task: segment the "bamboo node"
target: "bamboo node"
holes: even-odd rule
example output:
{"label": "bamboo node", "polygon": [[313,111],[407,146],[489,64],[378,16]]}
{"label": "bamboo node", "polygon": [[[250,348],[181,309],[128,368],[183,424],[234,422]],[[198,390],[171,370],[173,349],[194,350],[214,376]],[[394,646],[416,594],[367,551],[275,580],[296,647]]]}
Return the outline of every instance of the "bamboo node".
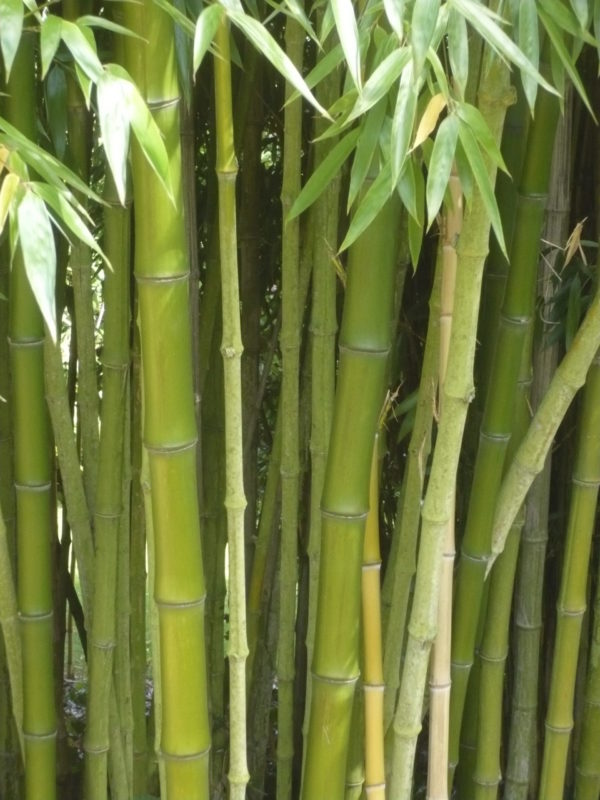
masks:
{"label": "bamboo node", "polygon": [[206,601],[206,595],[196,600],[174,602],[155,598],[154,601],[158,607],[163,607],[173,609],[179,608],[186,609],[190,609],[195,607],[204,606]]}
{"label": "bamboo node", "polygon": [[138,284],[170,284],[183,282],[187,282],[189,279],[189,269],[182,273],[173,273],[165,275],[160,275],[140,274],[139,271],[134,271],[134,275],[135,279]]}
{"label": "bamboo node", "polygon": [[191,440],[179,445],[168,446],[164,445],[150,445],[145,440],[144,445],[149,454],[169,456],[178,454],[195,448],[197,444],[197,437],[195,437]]}
{"label": "bamboo node", "polygon": [[24,738],[30,740],[39,740],[37,741],[50,740],[55,739],[57,735],[56,729],[50,732],[46,733],[36,733],[28,732],[24,728],[22,732]]}
{"label": "bamboo node", "polygon": [[545,724],[545,728],[549,731],[557,734],[558,735],[569,736],[573,730],[573,723],[567,726],[560,726],[554,725],[546,721]]}
{"label": "bamboo node", "polygon": [[208,757],[211,749],[210,744],[206,749],[189,754],[177,754],[169,753],[161,748],[159,752],[160,757],[169,761],[190,761],[199,760]]}
{"label": "bamboo node", "polygon": [[40,484],[23,484],[14,482],[14,487],[16,491],[42,492],[49,491],[51,487],[51,482]]}

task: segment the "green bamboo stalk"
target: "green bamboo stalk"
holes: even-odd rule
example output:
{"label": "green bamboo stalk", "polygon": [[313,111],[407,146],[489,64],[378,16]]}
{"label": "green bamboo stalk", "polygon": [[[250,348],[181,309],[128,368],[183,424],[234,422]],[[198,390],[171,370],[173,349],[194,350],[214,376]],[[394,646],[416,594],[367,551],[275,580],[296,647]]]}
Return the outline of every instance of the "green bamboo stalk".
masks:
{"label": "green bamboo stalk", "polygon": [[[50,547],[52,532],[52,483],[53,465],[50,428],[44,393],[44,329],[42,317],[27,278],[22,256],[19,250],[14,256],[10,286],[9,342],[11,367],[14,444],[14,477],[16,493],[17,564],[17,596],[21,633],[23,676],[23,733],[25,749],[25,800],[53,800],[56,796],[56,713],[54,701],[52,572]],[[8,85],[6,113],[9,120],[31,139],[36,139],[36,93],[34,71],[34,38],[32,34],[23,34]]]}
{"label": "green bamboo stalk", "polygon": [[[512,705],[505,782],[505,800],[527,800],[528,794],[537,794],[538,768],[538,685],[542,630],[542,605],[550,494],[551,460],[549,455],[542,473],[534,482],[526,500],[525,515],[515,593],[513,661],[513,690],[511,696]],[[572,92],[568,92],[565,101],[565,113],[559,122],[554,149],[546,225],[543,238],[552,242],[564,242],[568,233],[571,186],[572,116],[571,112]],[[542,307],[539,344],[534,349],[533,380],[531,396],[531,409],[536,410],[556,368],[558,345],[549,343],[548,336],[553,326],[546,319],[555,289],[555,267],[559,250],[554,250],[540,263]]]}
{"label": "green bamboo stalk", "polygon": [[557,623],[546,725],[539,800],[551,800],[563,797],[569,746],[573,724],[573,709],[576,674],[583,619],[586,609],[587,578],[592,536],[594,532],[598,491],[600,484],[600,352],[593,360],[587,377],[579,420],[579,429],[566,534],[565,552],[557,610]]}
{"label": "green bamboo stalk", "polygon": [[111,175],[106,175],[104,229],[104,248],[113,268],[106,270],[104,281],[104,338],[102,354],[103,378],[102,423],[97,471],[98,477],[94,507],[95,535],[94,593],[88,655],[88,692],[86,733],[84,741],[85,761],[85,800],[107,800],[108,751],[110,746],[109,729],[109,715],[116,636],[116,613],[118,541],[122,515],[122,478],[124,470],[124,445],[126,400],[129,363],[129,273],[130,217],[128,209],[121,207]]}
{"label": "green bamboo stalk", "polygon": [[450,761],[452,770],[457,763],[459,738],[469,673],[473,661],[475,637],[483,587],[491,546],[491,528],[494,502],[500,483],[513,422],[513,406],[522,352],[527,330],[534,312],[539,239],[542,230],[550,173],[552,151],[559,110],[558,99],[540,88],[536,102],[535,115],[529,131],[526,154],[519,190],[517,215],[510,251],[510,266],[502,308],[482,423],[457,576],[452,651],[452,673]]}
{"label": "green bamboo stalk", "polygon": [[494,559],[502,551],[509,529],[534,479],[541,471],[557,430],[575,394],[584,384],[588,370],[600,345],[600,297],[597,293],[584,318],[569,350],[557,368],[549,387],[511,464],[501,486],[494,516],[492,549]]}
{"label": "green bamboo stalk", "polygon": [[[310,477],[310,517],[307,550],[309,576],[308,599],[308,614],[306,640],[307,664],[312,665],[317,614],[322,522],[320,506],[324,483],[333,412],[335,384],[335,343],[337,328],[336,303],[336,276],[331,260],[331,253],[337,242],[340,184],[338,175],[330,183],[312,208],[312,241],[313,273],[310,326],[312,367],[311,384]],[[335,69],[316,89],[318,101],[325,107],[329,107],[339,95],[339,75]],[[305,713],[303,722],[304,758],[306,754],[312,687],[312,677],[309,670],[306,683]],[[316,168],[328,153],[326,142],[316,142],[314,150]],[[324,128],[324,121],[317,119],[314,127],[318,135]]]}
{"label": "green bamboo stalk", "polygon": [[205,585],[203,575],[196,474],[196,431],[189,318],[189,269],[182,203],[179,127],[179,98],[171,18],[150,2],[138,5],[124,4],[125,23],[142,38],[125,43],[134,78],[143,89],[154,118],[163,135],[170,162],[172,200],[136,147],[132,153],[135,218],[135,275],[138,289],[144,396],[144,438],[150,470],[155,566],[154,595],[158,610],[161,683],[160,751],[168,800],[206,800],[209,790],[209,735],[204,634]]}
{"label": "green bamboo stalk", "polygon": [[226,484],[225,499],[229,552],[229,665],[230,699],[229,716],[230,730],[229,767],[228,778],[232,800],[243,799],[249,776],[246,757],[246,698],[245,663],[248,651],[246,636],[244,529],[244,512],[246,504],[243,488],[241,370],[242,341],[240,324],[237,249],[235,182],[237,174],[237,163],[234,146],[229,29],[225,19],[220,22],[215,39],[220,57],[214,60],[217,150],[216,161],[219,202],[219,229],[221,268],[222,321],[223,331],[221,350],[224,362]]}
{"label": "green bamboo stalk", "polygon": [[[473,774],[475,800],[493,800],[497,797],[501,775],[501,756],[505,664],[508,652],[513,590],[519,552],[520,538],[524,520],[523,508],[512,526],[506,548],[494,567],[489,582],[489,589],[482,640],[478,655],[480,663],[478,694],[472,701],[479,704],[475,767]],[[529,325],[525,346],[523,350],[514,408],[515,421],[507,455],[509,463],[530,421],[529,392],[531,385],[531,358],[533,325]]]}
{"label": "green bamboo stalk", "polygon": [[[489,220],[478,190],[474,190],[470,208],[466,212],[458,248],[458,263],[453,324],[443,403],[444,413],[439,427],[427,492],[421,514],[422,525],[420,546],[408,641],[394,726],[395,737],[391,792],[392,796],[401,800],[410,796],[417,734],[421,727],[421,714],[430,647],[435,634],[443,538],[452,510],[458,461],[468,405],[473,393],[473,365],[483,265],[488,251]],[[495,140],[499,143],[507,106],[514,100],[508,84],[508,71],[493,55],[487,57],[479,87],[479,107]],[[492,185],[495,178],[495,168],[488,161],[487,168]]]}
{"label": "green bamboo stalk", "polygon": [[312,674],[312,687],[309,728],[301,797],[305,799],[340,797],[343,790],[355,684],[358,678],[358,623],[360,598],[359,583],[365,521],[369,506],[369,479],[373,439],[384,394],[394,297],[399,209],[394,197],[351,248],[348,259],[348,274],[340,341],[340,360],[338,384],[322,502],[322,533],[318,607]]}
{"label": "green bamboo stalk", "polygon": [[[77,392],[78,424],[81,437],[81,460],[83,468],[84,484],[89,508],[93,513],[98,477],[99,451],[99,397],[98,392],[95,335],[95,325],[93,309],[91,276],[92,254],[89,246],[76,237],[71,244],[69,261],[73,290],[78,363]],[[67,119],[69,135],[69,160],[71,169],[87,184],[90,176],[91,146],[91,118],[85,104],[83,95],[73,69],[67,72]],[[73,21],[90,10],[91,4],[86,0],[64,0],[63,11],[65,19]],[[85,198],[78,197],[81,203],[85,206]]]}
{"label": "green bamboo stalk", "polygon": [[365,720],[364,695],[361,688],[357,687],[354,697],[351,725],[352,734],[350,740],[346,765],[346,772],[344,794],[344,800],[359,800],[363,797],[366,790],[365,781],[365,748],[364,733]]}
{"label": "green bamboo stalk", "polygon": [[[302,104],[299,98],[289,103],[294,89],[286,83],[286,102],[284,121],[283,175],[281,196],[283,221],[282,242],[282,326],[280,339],[282,358],[281,408],[283,421],[282,431],[281,472],[281,516],[279,629],[277,653],[278,714],[277,776],[277,800],[290,800],[292,793],[292,768],[294,752],[294,725],[293,702],[295,667],[295,654],[294,641],[297,587],[299,474],[299,361],[300,339],[299,276],[299,219],[288,220],[289,211],[300,190],[300,177],[302,138]],[[285,40],[287,55],[301,72],[303,58],[304,34],[300,24],[289,18],[286,23]]]}
{"label": "green bamboo stalk", "polygon": [[575,781],[575,800],[597,800],[600,796],[600,640],[600,582],[598,582],[596,592],[593,615],[593,626],[589,656],[584,710],[583,715],[581,735],[577,758]]}
{"label": "green bamboo stalk", "polygon": [[[445,535],[436,638],[432,650],[430,688],[429,749],[427,792],[429,800],[448,800],[448,746],[450,699],[450,670],[453,576],[455,552],[455,510],[453,507]],[[440,398],[442,398],[449,351],[453,314],[457,261],[456,247],[462,227],[462,192],[458,176],[454,169],[449,180],[451,206],[444,209],[441,247],[443,261],[440,312],[440,341],[439,374]]]}
{"label": "green bamboo stalk", "polygon": [[379,540],[379,432],[374,442],[370,480],[370,506],[366,523],[361,581],[362,595],[362,614],[363,660],[362,676],[364,699],[364,789],[366,796],[375,800],[385,800],[386,792],[384,753],[384,695],[380,587],[381,558]]}
{"label": "green bamboo stalk", "polygon": [[438,383],[439,340],[440,332],[440,302],[442,267],[442,259],[438,255],[429,304],[430,310],[413,429],[410,440],[403,484],[395,520],[392,546],[383,587],[384,677],[385,688],[384,705],[384,726],[386,734],[390,732],[395,710],[400,677],[402,651],[406,633],[406,623],[411,587],[416,569],[417,545],[420,517],[420,501],[422,497],[428,459],[431,447],[431,434]]}

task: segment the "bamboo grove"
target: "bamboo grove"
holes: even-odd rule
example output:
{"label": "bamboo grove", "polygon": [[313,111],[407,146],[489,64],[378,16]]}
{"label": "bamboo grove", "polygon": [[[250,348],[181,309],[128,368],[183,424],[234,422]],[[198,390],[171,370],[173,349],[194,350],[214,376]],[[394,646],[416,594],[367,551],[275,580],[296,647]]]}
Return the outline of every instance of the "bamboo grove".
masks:
{"label": "bamboo grove", "polygon": [[600,800],[600,554],[597,515],[600,474],[600,161],[600,0],[246,0],[51,0],[0,1],[0,800],[64,800],[360,800],[450,800]]}

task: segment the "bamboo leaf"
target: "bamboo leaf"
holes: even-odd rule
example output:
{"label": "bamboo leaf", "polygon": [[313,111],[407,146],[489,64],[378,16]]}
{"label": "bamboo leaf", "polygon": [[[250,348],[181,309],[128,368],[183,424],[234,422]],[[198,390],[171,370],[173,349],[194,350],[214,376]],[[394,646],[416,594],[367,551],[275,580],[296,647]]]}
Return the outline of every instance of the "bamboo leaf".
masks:
{"label": "bamboo leaf", "polygon": [[134,38],[144,42],[143,37],[123,25],[116,23],[111,20],[104,17],[93,15],[83,15],[77,19],[77,25],[85,27],[94,27],[106,30],[113,33]]}
{"label": "bamboo leaf", "polygon": [[108,263],[108,259],[98,244],[95,238],[82,218],[73,207],[65,192],[42,182],[30,182],[28,187],[54,211],[57,216],[73,234]]}
{"label": "bamboo leaf", "polygon": [[388,93],[392,85],[398,78],[410,60],[410,51],[408,47],[394,49],[374,71],[366,82],[347,120],[349,122],[362,115],[378,102],[382,97]]}
{"label": "bamboo leaf", "polygon": [[383,207],[393,191],[389,164],[386,164],[375,179],[357,208],[346,235],[339,250],[341,252],[350,246],[371,223]]}
{"label": "bamboo leaf", "polygon": [[193,49],[193,68],[195,73],[198,69],[212,42],[224,12],[223,7],[216,3],[204,8],[197,21],[195,31]]}
{"label": "bamboo leaf", "polygon": [[570,4],[580,24],[582,29],[586,29],[589,21],[589,7],[588,0],[570,0]]}
{"label": "bamboo leaf", "polygon": [[417,202],[417,191],[415,174],[417,169],[414,159],[408,158],[406,162],[398,183],[397,190],[403,204],[411,217],[419,222],[419,214]]}
{"label": "bamboo leaf", "polygon": [[4,178],[0,191],[0,234],[2,233],[8,214],[10,205],[14,197],[20,182],[19,176],[14,173],[8,173]]}
{"label": "bamboo leaf", "polygon": [[299,72],[293,63],[269,33],[258,21],[239,11],[227,10],[228,16],[231,20],[253,44],[292,85],[324,116],[331,119],[327,112],[318,102],[310,90]]}
{"label": "bamboo leaf", "polygon": [[468,125],[461,123],[459,127],[459,136],[474,179],[478,188],[497,240],[503,254],[508,258],[506,248],[499,211],[495,197],[493,187],[477,141]]}
{"label": "bamboo leaf", "polygon": [[593,26],[594,36],[596,40],[597,44],[596,45],[598,53],[600,54],[600,0],[595,0],[594,4],[593,19]]}
{"label": "bamboo leaf", "polygon": [[428,230],[437,214],[442,203],[447,188],[455,153],[459,127],[459,119],[452,114],[442,121],[434,141],[432,153],[429,165],[426,191],[428,222]]}
{"label": "bamboo leaf", "polygon": [[409,148],[409,144],[412,134],[416,114],[417,100],[417,91],[414,79],[413,66],[410,62],[402,73],[392,125],[391,140],[391,151],[392,179],[395,186],[401,173]]}
{"label": "bamboo leaf", "polygon": [[508,174],[508,170],[505,163],[500,150],[483,116],[477,107],[466,103],[457,104],[457,111],[458,115],[471,129],[477,141],[486,154],[498,168]]}
{"label": "bamboo leaf", "polygon": [[[518,40],[519,46],[525,55],[536,69],[539,67],[539,61],[540,51],[537,9],[535,0],[521,0],[518,21]],[[521,79],[524,91],[529,107],[533,110],[537,93],[538,84],[532,77],[521,70]]]}
{"label": "bamboo leaf", "polygon": [[23,24],[24,11],[22,0],[0,0],[0,48],[2,52],[6,74],[6,79],[8,80],[12,66],[20,41]]}
{"label": "bamboo leaf", "polygon": [[530,62],[520,49],[500,27],[494,20],[496,16],[483,6],[473,0],[450,0],[451,4],[460,12],[490,46],[503,57],[514,64],[531,77],[541,86],[554,95],[559,94],[555,89]]}
{"label": "bamboo leaf", "polygon": [[50,184],[60,187],[62,181],[73,187],[90,199],[96,202],[102,203],[101,199],[91,188],[74,173],[57,159],[32,142],[6,120],[0,116],[0,129],[4,131],[5,135],[0,137],[0,143],[12,150],[17,149],[22,159]]}
{"label": "bamboo leaf", "polygon": [[360,54],[358,28],[354,11],[352,0],[331,0],[330,4],[333,14],[340,42],[344,51],[349,72],[357,89],[361,89],[360,62]]}
{"label": "bamboo leaf", "polygon": [[91,32],[88,27],[86,31],[88,35],[75,23],[65,20],[61,20],[61,37],[71,53],[76,63],[87,77],[93,82],[97,82],[102,73],[103,69],[95,50],[88,39]]}
{"label": "bamboo leaf", "polygon": [[103,145],[120,201],[124,205],[126,196],[127,164],[130,131],[129,110],[126,105],[126,98],[123,85],[123,80],[106,71],[101,76],[97,84],[97,97],[98,115]]}
{"label": "bamboo leaf", "polygon": [[195,33],[195,24],[188,18],[168,0],[153,0],[155,4],[171,17],[172,20],[184,31],[191,37],[193,38]]}
{"label": "bamboo leaf", "polygon": [[469,167],[466,155],[459,139],[455,154],[455,159],[461,187],[465,200],[466,207],[470,206],[473,190],[473,176]]}
{"label": "bamboo leaf", "polygon": [[432,42],[437,20],[438,13],[440,8],[440,0],[415,0],[413,8],[411,27],[411,43],[413,52],[414,70],[415,75],[419,75],[424,67],[427,52]]}
{"label": "bamboo leaf", "polygon": [[469,60],[469,53],[468,34],[466,21],[463,16],[453,9],[449,12],[447,33],[448,39],[448,55],[453,76],[462,97],[464,94],[468,78]]}
{"label": "bamboo leaf", "polygon": [[53,59],[60,44],[62,20],[54,15],[47,15],[43,20],[40,27],[40,44],[42,68],[42,79],[46,76]]}
{"label": "bamboo leaf", "polygon": [[426,140],[436,127],[441,113],[447,105],[446,97],[441,92],[430,98],[419,123],[411,149],[414,150]]}
{"label": "bamboo leaf", "polygon": [[382,98],[376,105],[371,112],[363,118],[354,156],[350,177],[350,182],[348,192],[347,211],[352,207],[366,178],[379,141],[381,131],[386,114],[387,104],[387,98]]}
{"label": "bamboo leaf", "polygon": [[67,88],[66,79],[63,69],[56,63],[50,69],[44,84],[48,125],[50,135],[55,152],[58,158],[63,158],[66,149],[67,117]]}
{"label": "bamboo leaf", "polygon": [[540,7],[538,7],[538,14],[551,41],[553,49],[563,66],[584,103],[588,109],[594,120],[597,120],[582,82],[576,69],[573,63],[569,52],[565,44],[560,31],[547,13]]}
{"label": "bamboo leaf", "polygon": [[388,20],[392,29],[401,43],[404,38],[403,19],[405,0],[384,0],[384,9]]}
{"label": "bamboo leaf", "polygon": [[37,303],[54,341],[57,335],[55,293],[56,263],[55,245],[51,222],[44,202],[33,193],[28,191],[24,195],[17,208],[19,238],[26,274]]}
{"label": "bamboo leaf", "polygon": [[556,24],[562,31],[571,35],[576,39],[582,39],[593,46],[597,44],[591,34],[587,31],[587,27],[582,27],[579,21],[568,7],[560,0],[539,0],[539,4],[544,11],[553,19]]}
{"label": "bamboo leaf", "polygon": [[288,221],[298,216],[320,196],[332,179],[339,171],[354,148],[359,137],[360,129],[355,129],[349,133],[334,146],[308,180],[293,204],[288,216]]}

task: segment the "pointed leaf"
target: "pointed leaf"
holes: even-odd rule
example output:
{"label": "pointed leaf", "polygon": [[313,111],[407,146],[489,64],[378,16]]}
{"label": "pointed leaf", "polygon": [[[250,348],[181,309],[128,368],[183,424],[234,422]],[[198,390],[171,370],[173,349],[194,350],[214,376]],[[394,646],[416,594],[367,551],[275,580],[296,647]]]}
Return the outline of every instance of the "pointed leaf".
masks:
{"label": "pointed leaf", "polygon": [[129,149],[129,113],[123,80],[107,71],[101,75],[97,85],[97,96],[98,116],[103,145],[120,201],[124,205],[126,194],[127,170],[127,160]]}
{"label": "pointed leaf", "polygon": [[71,53],[76,63],[89,79],[95,82],[98,80],[102,72],[102,66],[99,60],[94,47],[90,42],[89,37],[91,33],[90,29],[86,28],[86,34],[80,27],[74,23],[66,20],[61,20],[61,36]]}
{"label": "pointed leaf", "polygon": [[[535,0],[521,0],[518,22],[518,40],[519,46],[536,70],[539,66],[539,60],[540,52],[538,22],[537,9]],[[537,92],[538,84],[532,77],[521,70],[521,79],[524,91],[529,107],[533,112]]]}
{"label": "pointed leaf", "polygon": [[410,214],[407,221],[408,229],[409,249],[413,270],[417,269],[420,254],[422,246],[423,236],[423,226]]}
{"label": "pointed leaf", "polygon": [[345,54],[348,70],[353,80],[356,87],[360,90],[361,86],[360,65],[360,55],[358,29],[352,0],[331,0],[330,5],[332,10],[339,39]]}
{"label": "pointed leaf", "polygon": [[12,66],[19,44],[22,30],[24,13],[22,0],[0,0],[0,48],[2,52],[6,74],[6,79],[8,80]]}
{"label": "pointed leaf", "polygon": [[582,29],[586,29],[589,21],[589,9],[588,0],[570,0],[570,3],[580,24]]}
{"label": "pointed leaf", "polygon": [[482,37],[486,43],[507,60],[513,63],[538,82],[538,84],[554,95],[558,94],[554,88],[539,72],[530,62],[520,49],[500,27],[494,20],[494,16],[485,7],[473,0],[450,0],[452,5],[460,12]]}
{"label": "pointed leaf", "polygon": [[194,23],[188,18],[168,0],[153,0],[154,3],[173,19],[180,29],[186,32],[190,37],[194,37],[195,29]]}
{"label": "pointed leaf", "polygon": [[353,161],[348,192],[347,209],[349,211],[357,197],[361,187],[366,178],[379,141],[387,107],[387,98],[382,98],[371,111],[363,118]]}
{"label": "pointed leaf", "polygon": [[443,120],[436,135],[429,165],[426,192],[427,202],[428,228],[430,228],[441,206],[448,184],[455,152],[459,126],[459,119],[452,114]]}
{"label": "pointed leaf", "polygon": [[560,0],[538,0],[540,6],[554,21],[559,29],[577,39],[582,39],[593,46],[597,43],[586,28],[582,26],[571,10]]}
{"label": "pointed leaf", "polygon": [[341,252],[350,246],[371,223],[383,207],[393,191],[389,164],[386,164],[382,169],[360,202],[352,220],[346,235],[339,250]]}
{"label": "pointed leaf", "polygon": [[20,183],[19,177],[14,173],[7,173],[2,183],[0,190],[0,234],[2,233],[8,214],[10,205]]}
{"label": "pointed leaf", "polygon": [[403,19],[405,0],[384,0],[384,9],[390,26],[397,36],[400,42],[402,42],[404,37],[403,23]]}
{"label": "pointed leaf", "polygon": [[55,342],[57,334],[55,296],[56,258],[54,237],[47,209],[43,201],[30,191],[24,193],[17,210],[19,237],[27,277],[43,317]]}
{"label": "pointed leaf", "polygon": [[221,20],[224,13],[223,7],[216,2],[204,8],[198,19],[195,30],[193,50],[193,65],[194,73],[197,71],[202,61],[212,42]]}
{"label": "pointed leaf", "polygon": [[63,68],[55,63],[50,69],[44,84],[48,125],[50,135],[56,156],[61,160],[65,154],[67,138],[67,87],[66,78]]}
{"label": "pointed leaf", "polygon": [[429,136],[434,130],[437,125],[441,112],[445,109],[447,102],[446,98],[442,93],[438,93],[430,99],[420,120],[411,149],[413,150],[420,146]]}
{"label": "pointed leaf", "polygon": [[318,102],[306,84],[302,76],[293,63],[269,33],[258,21],[247,15],[238,11],[228,11],[228,15],[231,20],[244,34],[252,43],[295,88],[324,116],[330,119],[328,113]]}
{"label": "pointed leaf", "polygon": [[447,34],[448,36],[448,54],[453,77],[456,84],[460,91],[462,97],[465,91],[468,78],[469,60],[469,49],[467,25],[464,17],[452,8],[449,13]]}
{"label": "pointed leaf", "polygon": [[392,126],[391,139],[391,150],[392,178],[394,185],[396,185],[408,153],[410,140],[412,136],[416,113],[417,101],[417,91],[413,75],[413,67],[411,62],[403,71],[399,88]]}
{"label": "pointed leaf", "polygon": [[117,23],[107,18],[90,14],[81,16],[77,20],[77,24],[81,27],[94,27],[106,30],[110,32],[144,41],[143,37],[133,31],[125,26]]}
{"label": "pointed leaf", "polygon": [[310,177],[293,204],[288,216],[288,220],[295,218],[313,203],[322,193],[328,185],[333,177],[337,174],[355,146],[359,135],[359,128],[350,132],[334,146]]}
{"label": "pointed leaf", "polygon": [[373,72],[365,84],[348,119],[348,123],[357,118],[377,103],[382,97],[388,93],[392,85],[399,77],[410,59],[410,51],[408,47],[394,49]]}
{"label": "pointed leaf", "polygon": [[458,115],[471,129],[480,146],[486,154],[498,168],[508,174],[508,170],[506,166],[500,150],[493,136],[485,119],[477,107],[466,103],[457,104],[456,108]]}
{"label": "pointed leaf", "polygon": [[538,7],[538,13],[541,20],[552,43],[553,49],[563,65],[565,70],[594,120],[596,119],[585,89],[565,44],[561,33],[549,15],[545,13],[541,7]]}
{"label": "pointed leaf", "polygon": [[438,13],[440,8],[440,0],[415,0],[413,8],[411,28],[411,41],[413,53],[414,67],[415,74],[419,75],[424,65],[427,52],[432,42],[437,20]]}
{"label": "pointed leaf", "polygon": [[467,159],[476,184],[479,191],[497,240],[503,254],[508,258],[499,211],[494,193],[494,188],[490,180],[486,166],[480,151],[479,146],[470,128],[461,121],[459,128],[459,136]]}

